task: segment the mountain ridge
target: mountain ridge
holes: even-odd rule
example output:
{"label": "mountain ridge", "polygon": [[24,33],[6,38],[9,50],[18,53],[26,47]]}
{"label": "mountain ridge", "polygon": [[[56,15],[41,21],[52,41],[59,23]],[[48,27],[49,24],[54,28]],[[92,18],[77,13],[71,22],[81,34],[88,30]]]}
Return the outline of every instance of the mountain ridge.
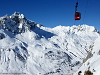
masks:
{"label": "mountain ridge", "polygon": [[[0,49],[0,56],[1,58],[0,63],[0,67],[3,67],[0,69],[0,73],[25,73],[28,75],[49,75],[68,74],[66,73],[70,74],[75,73],[80,66],[84,58],[88,53],[90,45],[94,43],[94,42],[100,35],[98,31],[92,26],[84,25],[75,26],[75,25],[70,27],[68,26],[58,26],[54,28],[52,28],[44,27],[44,26],[40,24],[36,24],[36,22],[26,19],[24,15],[17,12],[16,11],[13,15],[9,16],[5,16],[0,18],[0,32],[2,39],[1,37],[0,44],[1,44]],[[13,74],[16,75],[20,75],[18,74]]]}

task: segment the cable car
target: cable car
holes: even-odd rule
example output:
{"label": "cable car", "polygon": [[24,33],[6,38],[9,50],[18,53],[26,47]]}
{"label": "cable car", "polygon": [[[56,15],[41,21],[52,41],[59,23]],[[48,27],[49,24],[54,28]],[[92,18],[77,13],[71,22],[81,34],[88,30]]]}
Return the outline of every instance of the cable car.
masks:
{"label": "cable car", "polygon": [[81,18],[81,13],[79,12],[75,12],[75,16],[74,19],[76,20],[80,20]]}
{"label": "cable car", "polygon": [[78,2],[77,1],[75,8],[75,14],[74,19],[76,20],[80,20],[81,18],[81,13],[77,11],[78,6]]}

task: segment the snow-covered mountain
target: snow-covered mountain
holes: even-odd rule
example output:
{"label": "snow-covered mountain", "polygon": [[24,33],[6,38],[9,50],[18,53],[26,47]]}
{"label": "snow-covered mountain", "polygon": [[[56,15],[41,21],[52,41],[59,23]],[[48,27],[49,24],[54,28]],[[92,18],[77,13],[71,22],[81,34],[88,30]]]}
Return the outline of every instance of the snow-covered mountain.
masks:
{"label": "snow-covered mountain", "polygon": [[70,74],[70,75],[76,72],[83,62],[83,59],[89,54],[87,53],[91,51],[91,47],[90,46],[94,44],[95,40],[99,38],[100,36],[99,32],[92,26],[85,25],[73,26],[72,27],[66,26],[58,26],[54,28],[47,28],[40,24],[37,24],[33,21],[26,19],[24,15],[18,12],[16,12],[10,16],[7,15],[0,18],[0,68],[0,74],[9,74],[18,75],[22,74],[31,75],[53,75]]}
{"label": "snow-covered mountain", "polygon": [[78,75],[79,72],[81,72],[80,75],[84,75],[85,70],[86,71],[90,71],[90,72],[94,74],[92,75],[100,75],[100,65],[99,67],[100,61],[100,36],[91,46],[91,51],[89,52],[93,55],[90,57],[89,56],[91,55],[86,55],[90,58],[86,59],[88,61],[85,61],[82,65],[77,71],[75,74],[76,75]]}

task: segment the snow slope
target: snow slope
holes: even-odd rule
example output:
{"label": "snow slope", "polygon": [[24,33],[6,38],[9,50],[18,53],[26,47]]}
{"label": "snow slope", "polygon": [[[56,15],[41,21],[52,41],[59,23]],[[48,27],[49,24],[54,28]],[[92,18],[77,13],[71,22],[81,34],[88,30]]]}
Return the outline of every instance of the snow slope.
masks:
{"label": "snow slope", "polygon": [[68,27],[70,26],[58,26],[54,28],[50,28],[44,27],[40,24],[37,24],[33,21],[26,19],[24,15],[20,13],[16,12],[10,16],[7,15],[0,18],[0,68],[0,74],[9,74],[18,75],[22,74],[31,75],[53,75],[70,74],[75,73],[80,66],[83,61],[83,60],[87,55],[90,50],[90,48],[89,48],[100,35],[96,29],[93,26],[83,25]]}
{"label": "snow slope", "polygon": [[99,67],[100,61],[100,37],[94,42],[92,51],[91,52],[93,55],[91,58],[87,59],[88,60],[84,63],[83,64],[75,74],[76,75],[78,75],[78,72],[81,71],[82,71],[81,75],[84,75],[84,72],[88,70],[90,70],[93,74],[94,75],[100,75],[100,65]]}

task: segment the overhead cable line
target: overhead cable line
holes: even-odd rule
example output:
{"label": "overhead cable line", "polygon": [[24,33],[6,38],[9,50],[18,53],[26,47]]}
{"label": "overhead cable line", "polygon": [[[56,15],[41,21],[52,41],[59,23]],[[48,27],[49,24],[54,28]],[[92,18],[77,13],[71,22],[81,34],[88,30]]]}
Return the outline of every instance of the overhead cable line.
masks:
{"label": "overhead cable line", "polygon": [[90,6],[89,5],[90,1],[89,3],[89,0],[87,0],[87,2],[84,15],[83,19],[83,23],[85,23],[86,15],[88,11]]}

